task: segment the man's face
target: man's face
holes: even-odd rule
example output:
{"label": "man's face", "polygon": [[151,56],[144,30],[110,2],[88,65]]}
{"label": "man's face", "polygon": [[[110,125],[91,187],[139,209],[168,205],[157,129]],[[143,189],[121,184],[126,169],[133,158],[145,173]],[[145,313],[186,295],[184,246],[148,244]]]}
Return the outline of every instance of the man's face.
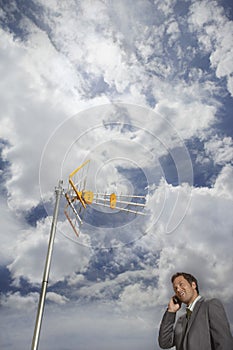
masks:
{"label": "man's face", "polygon": [[190,284],[183,276],[177,276],[173,282],[173,288],[177,297],[184,303],[187,305],[188,305],[194,301],[194,300],[197,296],[198,295],[196,289],[196,283],[194,282],[192,282],[191,286]]}

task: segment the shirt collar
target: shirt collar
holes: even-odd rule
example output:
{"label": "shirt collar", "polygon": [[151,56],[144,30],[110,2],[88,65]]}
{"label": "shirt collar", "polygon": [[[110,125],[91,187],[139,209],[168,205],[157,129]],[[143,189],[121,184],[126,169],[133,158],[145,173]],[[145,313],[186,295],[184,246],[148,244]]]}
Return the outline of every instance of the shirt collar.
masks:
{"label": "shirt collar", "polygon": [[193,311],[196,304],[199,299],[200,301],[201,296],[199,294],[194,301],[186,307],[191,311]]}

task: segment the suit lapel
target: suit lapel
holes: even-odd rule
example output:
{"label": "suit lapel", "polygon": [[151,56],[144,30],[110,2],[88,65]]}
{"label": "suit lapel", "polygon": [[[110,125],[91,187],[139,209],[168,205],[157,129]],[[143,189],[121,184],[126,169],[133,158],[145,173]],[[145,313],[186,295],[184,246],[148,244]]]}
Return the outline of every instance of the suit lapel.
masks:
{"label": "suit lapel", "polygon": [[192,324],[194,321],[201,305],[204,300],[203,296],[202,298],[201,296],[200,300],[198,300],[195,306],[189,321],[188,324],[186,334],[187,334],[192,325]]}
{"label": "suit lapel", "polygon": [[186,316],[186,314],[182,315],[179,319],[177,323],[177,332],[178,330],[177,337],[177,349],[184,349],[188,348],[186,346],[187,335],[198,313],[200,307],[205,298],[201,297],[200,300],[198,300],[195,306],[191,316],[188,322]]}
{"label": "suit lapel", "polygon": [[198,300],[195,306],[191,316],[188,322],[186,330],[183,341],[183,348],[186,349],[187,349],[186,343],[187,341],[187,336],[191,327],[192,327],[192,325],[197,315],[201,305],[204,300],[203,296],[200,300]]}
{"label": "suit lapel", "polygon": [[183,348],[182,347],[182,346],[185,335],[187,324],[187,319],[185,314],[181,316],[177,322],[176,329],[177,329],[176,338],[177,338],[176,341],[177,349]]}

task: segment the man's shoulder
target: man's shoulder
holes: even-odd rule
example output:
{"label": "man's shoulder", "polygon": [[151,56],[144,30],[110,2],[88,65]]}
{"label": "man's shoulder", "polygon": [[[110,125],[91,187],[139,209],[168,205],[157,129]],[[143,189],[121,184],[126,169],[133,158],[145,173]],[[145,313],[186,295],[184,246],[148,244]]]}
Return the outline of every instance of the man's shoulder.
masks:
{"label": "man's shoulder", "polygon": [[209,298],[211,297],[201,297],[199,301],[204,303],[207,304],[211,304],[215,303],[213,304],[218,303],[216,304],[220,303],[220,304],[222,303],[219,298],[213,297]]}
{"label": "man's shoulder", "polygon": [[213,307],[216,308],[214,307],[220,308],[218,307],[222,308],[223,306],[223,304],[220,299],[215,297],[209,298],[205,297],[201,297],[199,301],[197,303],[200,307],[204,307],[208,308],[208,309]]}

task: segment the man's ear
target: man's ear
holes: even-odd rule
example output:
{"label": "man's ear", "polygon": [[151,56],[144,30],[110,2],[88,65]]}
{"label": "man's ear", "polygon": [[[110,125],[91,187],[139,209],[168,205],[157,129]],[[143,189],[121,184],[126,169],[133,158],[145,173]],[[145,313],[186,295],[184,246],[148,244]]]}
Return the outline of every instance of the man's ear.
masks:
{"label": "man's ear", "polygon": [[192,282],[191,287],[192,285],[192,289],[196,289],[196,283],[194,282]]}

